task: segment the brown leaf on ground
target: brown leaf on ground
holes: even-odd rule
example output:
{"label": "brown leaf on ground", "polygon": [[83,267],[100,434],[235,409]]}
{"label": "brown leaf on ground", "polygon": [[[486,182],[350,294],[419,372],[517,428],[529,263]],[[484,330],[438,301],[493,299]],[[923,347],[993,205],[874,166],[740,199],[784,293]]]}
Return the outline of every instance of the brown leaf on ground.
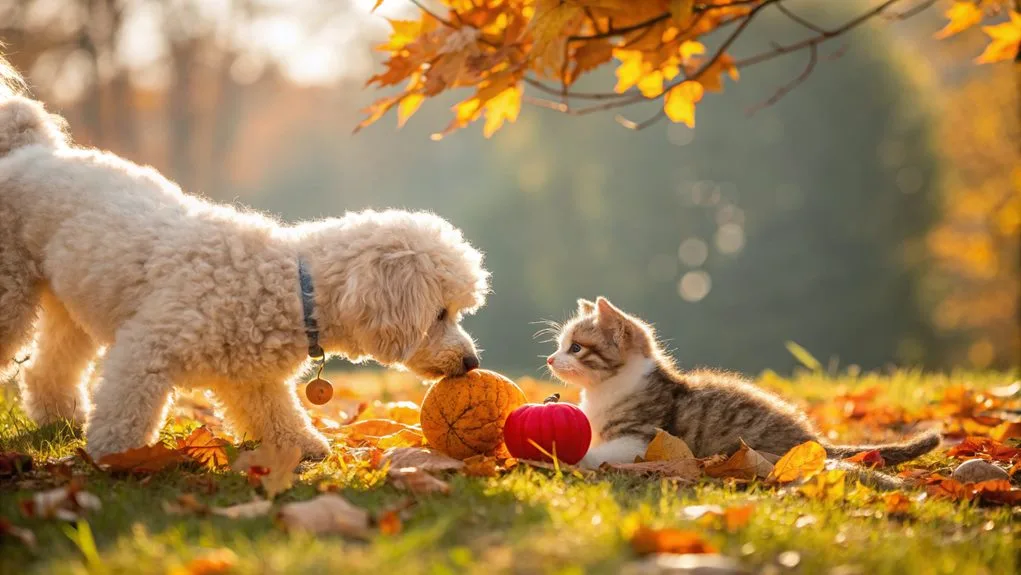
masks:
{"label": "brown leaf on ground", "polygon": [[1012,439],[1021,438],[1021,422],[1016,421],[1010,422],[1005,421],[993,429],[989,434],[991,438],[997,441],[1002,442]]}
{"label": "brown leaf on ground", "polygon": [[449,494],[451,489],[449,484],[420,469],[412,467],[392,469],[390,469],[389,476],[397,487],[418,494],[428,494],[439,493],[445,495]]}
{"label": "brown leaf on ground", "polygon": [[390,461],[391,468],[414,467],[424,471],[444,471],[460,469],[465,466],[465,462],[452,458],[432,449],[419,447],[400,447],[387,450],[384,455],[385,459]]}
{"label": "brown leaf on ground", "polygon": [[65,486],[46,491],[35,493],[30,499],[21,502],[21,511],[27,517],[32,517],[44,519],[57,519],[65,521],[76,521],[88,513],[101,509],[102,504],[99,498],[93,494],[82,490],[77,483],[73,482]]}
{"label": "brown leaf on ground", "polygon": [[0,452],[0,478],[3,478],[26,472],[31,471],[33,466],[33,458],[29,455],[11,451],[6,452]]}
{"label": "brown leaf on ground", "polygon": [[956,480],[947,478],[939,475],[933,475],[922,482],[929,497],[951,499],[957,501],[969,501],[974,498],[974,493],[972,489]]}
{"label": "brown leaf on ground", "polygon": [[774,467],[767,459],[742,441],[739,449],[723,462],[719,463],[706,465],[704,471],[706,475],[716,478],[734,478],[746,480],[751,480],[756,478],[763,479],[769,476]]}
{"label": "brown leaf on ground", "polygon": [[178,451],[209,469],[215,469],[228,466],[228,459],[226,449],[228,442],[220,438],[215,437],[209,429],[203,426],[195,429],[187,438],[177,440]]}
{"label": "brown leaf on ground", "polygon": [[120,453],[105,455],[98,461],[98,465],[106,467],[109,471],[142,474],[152,474],[169,467],[177,465],[185,461],[185,457],[181,452],[167,448],[162,442],[157,444],[133,449]]}
{"label": "brown leaf on ground", "polygon": [[410,425],[403,424],[393,420],[385,419],[367,419],[354,422],[343,427],[342,430],[353,435],[359,436],[376,437],[382,437],[394,434],[404,430],[419,431]]}
{"label": "brown leaf on ground", "polygon": [[822,471],[825,465],[826,451],[820,444],[814,441],[808,441],[793,448],[776,463],[766,480],[783,484],[805,479]]}
{"label": "brown leaf on ground", "polygon": [[871,468],[879,468],[885,466],[885,461],[878,450],[873,450],[869,451],[864,451],[843,460],[845,461]]}
{"label": "brown leaf on ground", "polygon": [[725,508],[715,505],[701,505],[685,507],[682,511],[685,517],[696,521],[703,527],[722,527],[732,533],[748,525],[756,505],[751,503],[745,505]]}
{"label": "brown leaf on ground", "polygon": [[496,477],[499,473],[497,458],[483,455],[477,455],[464,459],[465,466],[461,470],[464,475],[476,477]]}
{"label": "brown leaf on ground", "polygon": [[978,458],[1007,462],[1011,462],[1021,457],[1021,448],[1010,447],[995,439],[984,437],[969,436],[957,445],[952,447],[947,451],[947,455],[963,459]]}
{"label": "brown leaf on ground", "polygon": [[418,431],[410,429],[403,429],[395,433],[378,438],[376,442],[377,447],[384,450],[399,447],[413,447],[425,445],[426,441],[423,435]]}
{"label": "brown leaf on ground", "polygon": [[702,538],[698,532],[668,528],[664,529],[657,529],[641,526],[635,532],[632,536],[630,542],[635,553],[642,555],[657,553],[696,554],[717,553],[716,548]]}
{"label": "brown leaf on ground", "polygon": [[247,473],[251,479],[255,478],[262,487],[270,500],[277,494],[290,488],[294,480],[294,471],[301,459],[301,450],[296,446],[281,447],[271,444],[265,443],[254,450],[241,453],[231,467],[236,471]]}
{"label": "brown leaf on ground", "polygon": [[654,461],[625,464],[614,464],[604,463],[600,469],[642,476],[652,475],[666,478],[690,481],[697,480],[703,473],[696,459],[677,459],[669,461]]}
{"label": "brown leaf on ground", "polygon": [[1000,479],[980,482],[973,485],[972,489],[982,503],[989,504],[1012,506],[1021,504],[1021,489],[1014,489],[1008,480]]}
{"label": "brown leaf on ground", "polygon": [[163,501],[163,510],[168,514],[174,515],[197,514],[204,514],[209,512],[209,507],[201,502],[192,494],[181,494],[173,501]]}
{"label": "brown leaf on ground", "polygon": [[277,519],[281,526],[288,530],[304,530],[315,534],[338,533],[343,535],[365,539],[370,535],[370,516],[367,511],[352,504],[337,494],[323,494],[311,500],[283,505],[277,515]]}
{"label": "brown leaf on ground", "polygon": [[644,457],[644,461],[667,461],[679,459],[694,459],[694,454],[683,440],[661,429],[657,429],[657,433],[647,447]]}
{"label": "brown leaf on ground", "polygon": [[5,518],[0,517],[0,540],[7,538],[11,538],[19,540],[22,544],[31,549],[36,546],[36,538],[34,534],[31,530],[15,525]]}

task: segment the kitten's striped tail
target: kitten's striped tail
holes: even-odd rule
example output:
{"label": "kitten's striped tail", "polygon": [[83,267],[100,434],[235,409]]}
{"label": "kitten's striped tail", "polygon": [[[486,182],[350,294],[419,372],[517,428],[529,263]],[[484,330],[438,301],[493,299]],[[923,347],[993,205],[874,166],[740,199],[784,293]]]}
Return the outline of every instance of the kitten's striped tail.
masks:
{"label": "kitten's striped tail", "polygon": [[828,457],[838,459],[846,458],[865,451],[878,451],[883,458],[887,465],[896,465],[919,457],[937,448],[941,443],[941,434],[937,431],[931,431],[920,434],[902,442],[890,444],[868,445],[825,445]]}

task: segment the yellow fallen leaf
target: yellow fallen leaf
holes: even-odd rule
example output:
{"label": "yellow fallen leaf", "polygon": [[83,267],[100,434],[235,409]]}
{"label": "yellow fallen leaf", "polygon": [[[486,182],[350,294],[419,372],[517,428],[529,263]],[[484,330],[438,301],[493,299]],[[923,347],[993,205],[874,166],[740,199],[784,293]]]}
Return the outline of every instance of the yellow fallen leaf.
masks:
{"label": "yellow fallen leaf", "polygon": [[840,501],[844,499],[846,490],[846,471],[842,469],[833,469],[816,474],[808,479],[799,489],[800,493],[810,499],[832,502]]}
{"label": "yellow fallen leaf", "polygon": [[793,448],[776,463],[766,480],[778,483],[789,483],[810,477],[822,471],[825,465],[826,451],[820,444],[814,441],[808,441]]}
{"label": "yellow fallen leaf", "polygon": [[443,471],[456,470],[464,467],[465,463],[428,448],[418,447],[399,447],[385,451],[384,458],[390,462],[391,468],[399,468],[414,467],[426,471]]}
{"label": "yellow fallen leaf", "polygon": [[647,447],[644,457],[644,461],[666,461],[678,459],[694,459],[693,453],[683,440],[661,429],[657,429],[657,433]]}

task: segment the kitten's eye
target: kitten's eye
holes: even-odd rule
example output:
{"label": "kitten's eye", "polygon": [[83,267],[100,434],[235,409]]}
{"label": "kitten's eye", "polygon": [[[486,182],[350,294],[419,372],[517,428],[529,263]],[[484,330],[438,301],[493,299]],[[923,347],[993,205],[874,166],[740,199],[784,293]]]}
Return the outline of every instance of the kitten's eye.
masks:
{"label": "kitten's eye", "polygon": [[446,320],[448,316],[448,310],[444,308],[439,313],[437,319],[438,322],[442,322]]}
{"label": "kitten's eye", "polygon": [[578,343],[572,343],[568,351],[573,354],[576,353],[580,352],[582,348]]}

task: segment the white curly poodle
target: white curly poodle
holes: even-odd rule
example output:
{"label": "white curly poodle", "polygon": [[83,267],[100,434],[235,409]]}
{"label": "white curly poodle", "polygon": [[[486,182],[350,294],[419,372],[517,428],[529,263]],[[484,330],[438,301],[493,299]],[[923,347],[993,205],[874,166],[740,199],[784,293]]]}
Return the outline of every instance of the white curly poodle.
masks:
{"label": "white curly poodle", "polygon": [[[35,346],[21,374],[22,401],[29,415],[41,425],[63,418],[85,423],[87,450],[94,458],[155,442],[176,386],[211,388],[239,436],[300,446],[307,457],[326,456],[329,443],[313,426],[295,394],[294,378],[308,369],[317,344],[329,354],[405,367],[427,378],[463,373],[479,365],[473,341],[459,325],[460,317],[484,304],[488,277],[479,254],[451,224],[432,214],[395,211],[354,213],[338,218],[285,227],[266,217],[191,197],[155,171],[107,153],[72,148],[64,134],[61,120],[45,112],[42,105],[9,89],[0,95],[0,368],[34,338]],[[87,383],[89,367],[97,360],[97,375],[90,399]]]}

